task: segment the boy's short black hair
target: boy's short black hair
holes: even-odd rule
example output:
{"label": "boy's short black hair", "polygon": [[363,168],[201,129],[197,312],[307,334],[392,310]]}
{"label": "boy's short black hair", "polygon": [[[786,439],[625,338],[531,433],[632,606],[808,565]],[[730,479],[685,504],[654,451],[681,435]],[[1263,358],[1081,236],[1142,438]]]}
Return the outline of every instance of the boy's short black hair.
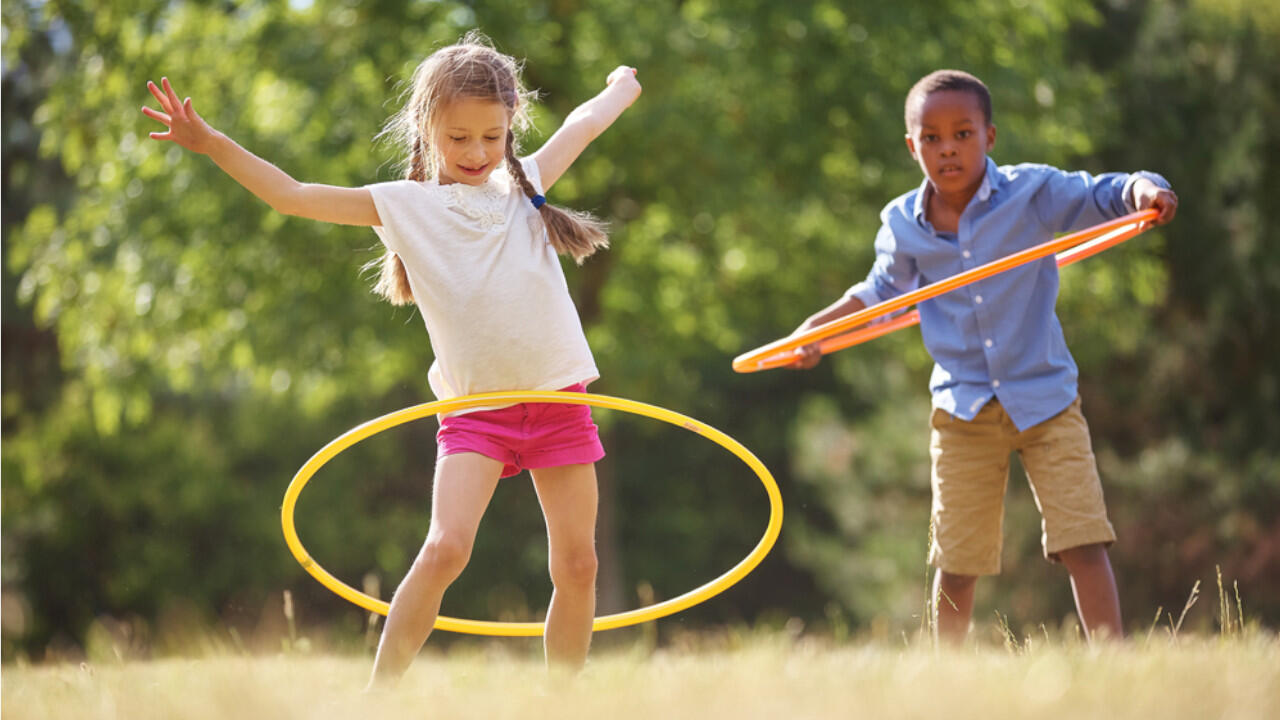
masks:
{"label": "boy's short black hair", "polygon": [[905,101],[905,121],[908,133],[912,131],[913,117],[918,122],[920,108],[928,96],[936,92],[945,91],[959,91],[972,93],[977,99],[987,125],[992,123],[992,103],[990,93],[985,84],[975,76],[964,71],[944,69],[933,72],[919,80],[910,90]]}

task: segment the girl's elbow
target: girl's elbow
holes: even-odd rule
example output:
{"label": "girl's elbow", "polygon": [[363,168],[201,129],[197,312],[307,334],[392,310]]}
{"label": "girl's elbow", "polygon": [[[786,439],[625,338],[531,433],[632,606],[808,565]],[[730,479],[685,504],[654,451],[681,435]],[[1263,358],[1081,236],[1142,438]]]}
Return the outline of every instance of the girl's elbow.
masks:
{"label": "girl's elbow", "polygon": [[298,213],[296,207],[285,200],[281,199],[268,200],[268,204],[274,211],[287,216],[296,216]]}
{"label": "girl's elbow", "polygon": [[276,211],[287,216],[305,216],[306,210],[305,195],[301,187],[287,189],[283,192],[268,199],[268,204]]}
{"label": "girl's elbow", "polygon": [[565,124],[581,130],[581,134],[590,142],[600,135],[606,127],[602,119],[597,113],[585,108],[579,108],[568,117]]}

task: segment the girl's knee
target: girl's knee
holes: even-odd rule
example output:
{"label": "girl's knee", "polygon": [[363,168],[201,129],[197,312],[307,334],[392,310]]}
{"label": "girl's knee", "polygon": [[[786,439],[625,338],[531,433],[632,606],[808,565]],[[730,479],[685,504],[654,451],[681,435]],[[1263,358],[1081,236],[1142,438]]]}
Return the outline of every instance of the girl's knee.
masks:
{"label": "girl's knee", "polygon": [[445,534],[429,536],[414,562],[414,571],[424,572],[437,577],[455,578],[460,575],[469,560],[471,549],[471,543],[465,539]]}
{"label": "girl's knee", "polygon": [[577,587],[594,586],[598,568],[598,560],[593,547],[587,547],[553,554],[551,561],[551,578],[554,585],[558,587],[566,586]]}

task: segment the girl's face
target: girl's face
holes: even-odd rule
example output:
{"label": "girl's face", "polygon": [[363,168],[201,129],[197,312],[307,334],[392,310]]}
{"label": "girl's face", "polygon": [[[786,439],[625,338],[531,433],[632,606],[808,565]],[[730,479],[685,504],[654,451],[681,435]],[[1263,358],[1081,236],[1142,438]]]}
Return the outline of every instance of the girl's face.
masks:
{"label": "girl's face", "polygon": [[442,109],[433,141],[437,161],[436,176],[441,184],[462,183],[470,185],[482,184],[505,157],[506,139],[510,123],[509,111],[502,103],[485,99],[463,97],[455,100]]}
{"label": "girl's face", "polygon": [[943,194],[976,192],[985,175],[987,154],[995,143],[995,126],[988,124],[978,100],[972,92],[949,90],[930,93],[922,104],[917,122],[906,139],[908,148],[936,190]]}

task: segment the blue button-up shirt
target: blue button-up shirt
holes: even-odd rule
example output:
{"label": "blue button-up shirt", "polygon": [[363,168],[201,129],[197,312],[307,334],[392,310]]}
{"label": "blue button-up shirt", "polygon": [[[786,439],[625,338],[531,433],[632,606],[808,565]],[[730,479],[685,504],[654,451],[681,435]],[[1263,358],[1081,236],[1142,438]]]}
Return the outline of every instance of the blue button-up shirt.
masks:
{"label": "blue button-up shirt", "polygon": [[[935,363],[930,382],[933,405],[967,422],[993,397],[997,398],[1021,431],[1062,412],[1077,397],[1077,369],[1054,309],[1060,284],[1055,259],[1050,256],[981,280],[919,304],[922,338]],[[1156,173],[1110,173],[1096,176],[1032,164],[999,167],[988,157],[984,181],[961,215],[956,233],[938,233],[926,218],[925,183],[894,200],[881,213],[882,225],[875,240],[876,260],[866,279],[846,292],[869,306],[1052,239],[1055,234],[1080,230],[1134,211],[1131,186],[1142,176],[1167,189],[1169,183]]]}

